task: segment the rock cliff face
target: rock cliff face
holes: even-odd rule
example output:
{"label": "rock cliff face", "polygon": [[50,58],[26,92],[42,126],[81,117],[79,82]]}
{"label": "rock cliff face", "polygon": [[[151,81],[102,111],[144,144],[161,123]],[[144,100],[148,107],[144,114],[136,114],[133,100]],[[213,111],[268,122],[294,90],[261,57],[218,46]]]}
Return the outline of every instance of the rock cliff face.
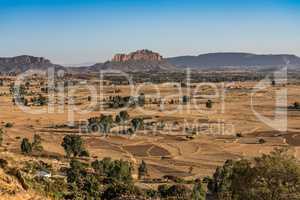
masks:
{"label": "rock cliff face", "polygon": [[129,54],[117,54],[113,57],[112,62],[119,62],[136,61],[143,61],[141,60],[150,61],[160,61],[164,58],[158,53],[156,53],[149,50],[143,49],[145,50],[139,50],[135,52],[133,52]]}
{"label": "rock cliff face", "polygon": [[89,70],[93,71],[106,70],[110,69],[111,70],[118,70],[128,72],[137,72],[144,71],[142,72],[151,71],[157,71],[176,70],[174,66],[173,66],[163,59],[163,57],[158,53],[145,49],[141,50],[140,50],[127,54],[116,54],[111,61],[110,61],[103,63],[98,63],[94,65],[89,67]]}

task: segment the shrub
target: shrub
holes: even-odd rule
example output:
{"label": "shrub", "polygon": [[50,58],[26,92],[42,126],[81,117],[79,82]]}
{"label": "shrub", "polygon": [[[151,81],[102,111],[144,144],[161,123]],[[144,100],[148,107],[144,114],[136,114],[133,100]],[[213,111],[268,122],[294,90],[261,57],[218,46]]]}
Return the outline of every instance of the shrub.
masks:
{"label": "shrub", "polygon": [[3,169],[7,167],[8,163],[5,159],[0,158],[0,168],[4,168]]}
{"label": "shrub", "polygon": [[8,121],[5,125],[6,128],[10,128],[13,127],[13,124],[9,122]]}

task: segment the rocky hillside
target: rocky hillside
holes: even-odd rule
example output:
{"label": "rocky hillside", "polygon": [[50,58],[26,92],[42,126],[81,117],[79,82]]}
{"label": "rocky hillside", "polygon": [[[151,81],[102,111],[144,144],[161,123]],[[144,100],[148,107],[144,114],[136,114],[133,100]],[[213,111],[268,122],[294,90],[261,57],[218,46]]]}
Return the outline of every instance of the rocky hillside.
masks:
{"label": "rocky hillside", "polygon": [[49,60],[42,57],[37,57],[25,55],[21,55],[23,56],[11,57],[0,57],[0,72],[5,73],[10,72],[14,72],[19,73],[17,72],[22,72],[26,71],[30,69],[34,69],[45,70],[49,68],[49,67],[53,67],[57,69],[59,68],[63,68],[62,66],[58,65],[52,64]]}

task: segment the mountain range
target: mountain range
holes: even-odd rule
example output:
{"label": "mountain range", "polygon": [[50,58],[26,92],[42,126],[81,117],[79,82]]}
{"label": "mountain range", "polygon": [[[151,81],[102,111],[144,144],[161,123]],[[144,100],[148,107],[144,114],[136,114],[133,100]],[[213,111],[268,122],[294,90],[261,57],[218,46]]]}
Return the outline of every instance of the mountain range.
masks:
{"label": "mountain range", "polygon": [[261,55],[246,53],[211,53],[207,54],[202,54],[198,56],[184,56],[169,58],[166,59],[167,61],[178,68],[184,68],[188,67],[193,68],[204,68],[208,69],[210,68],[231,67],[258,67],[258,68],[282,66],[288,64],[291,66],[296,66],[300,67],[300,58],[294,55],[283,54],[277,55]]}
{"label": "mountain range", "polygon": [[102,63],[97,63],[91,66],[73,67],[65,67],[60,65],[54,64],[49,60],[42,57],[37,57],[25,55],[21,56],[6,58],[0,58],[0,72],[4,73],[13,72],[17,73],[26,71],[30,69],[34,69],[45,70],[50,67],[53,67],[57,69],[63,69],[76,72],[85,72],[111,69],[109,70],[117,70],[135,72],[140,71],[144,72],[151,71],[174,71],[183,69],[188,67],[195,69],[203,69],[207,70],[212,69],[237,68],[244,69],[268,69],[274,67],[279,67],[288,64],[290,69],[300,69],[300,58],[294,55],[283,54],[275,55],[263,55],[247,53],[215,53],[203,54],[196,56],[183,56],[168,58],[163,58],[160,54],[147,50],[141,50],[127,54],[116,54],[112,60]]}

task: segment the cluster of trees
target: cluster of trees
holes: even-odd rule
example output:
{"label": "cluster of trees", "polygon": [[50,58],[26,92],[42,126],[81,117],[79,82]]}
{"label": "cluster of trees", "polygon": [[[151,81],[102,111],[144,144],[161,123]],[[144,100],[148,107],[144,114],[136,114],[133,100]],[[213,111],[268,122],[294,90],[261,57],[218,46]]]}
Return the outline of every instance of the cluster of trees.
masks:
{"label": "cluster of trees", "polygon": [[207,180],[209,190],[215,199],[244,200],[282,200],[284,199],[295,200],[300,198],[300,168],[299,166],[293,157],[287,155],[286,151],[277,149],[269,155],[265,155],[255,158],[254,163],[244,159],[237,161],[228,160],[223,166],[216,169],[216,171],[211,179]]}
{"label": "cluster of trees", "polygon": [[71,159],[70,166],[67,170],[67,180],[69,187],[69,192],[65,199],[112,199],[121,195],[127,194],[131,193],[131,190],[137,190],[132,181],[132,166],[129,162],[121,160],[114,160],[114,161],[109,158],[105,158],[102,160],[97,160],[91,163],[91,167],[89,164],[80,162],[77,160]]}
{"label": "cluster of trees", "polygon": [[23,138],[21,144],[21,152],[24,154],[31,154],[34,150],[35,152],[39,152],[43,151],[43,147],[41,143],[42,143],[42,138],[39,136],[41,135],[35,134],[33,138],[33,142],[31,143],[28,138]]}
{"label": "cluster of trees", "polygon": [[[43,96],[40,94],[38,94],[38,95],[30,99],[30,102],[34,105],[38,106],[42,106],[47,105],[48,102],[47,97]],[[29,101],[23,96],[18,95],[16,96],[12,99],[13,104],[16,104],[16,102],[25,106],[28,106]]]}
{"label": "cluster of trees", "polygon": [[128,96],[123,97],[121,96],[110,96],[107,103],[110,109],[111,108],[121,108],[129,106],[133,105],[132,104],[132,97]]}
{"label": "cluster of trees", "polygon": [[123,96],[110,96],[106,102],[109,108],[122,108],[126,107],[141,106],[141,107],[144,106],[145,102],[145,95],[142,93],[136,98],[129,96],[121,97]]}
{"label": "cluster of trees", "polygon": [[89,157],[89,153],[84,146],[84,142],[80,136],[78,135],[66,135],[63,139],[63,141],[61,145],[63,147],[68,158],[73,157],[78,157],[76,156],[85,157]]}
{"label": "cluster of trees", "polygon": [[110,115],[105,115],[101,114],[100,117],[93,117],[88,119],[88,123],[89,131],[92,132],[98,132],[100,131],[102,133],[109,133],[111,128],[112,128],[113,124],[114,121],[112,116]]}
{"label": "cluster of trees", "polygon": [[131,127],[127,129],[122,131],[122,134],[132,134],[136,131],[144,127],[144,123],[142,118],[134,118],[130,120],[130,117],[127,111],[121,111],[115,116],[115,120],[114,121],[112,115],[104,115],[102,114],[98,117],[93,117],[88,119],[88,126],[89,132],[97,132],[106,133],[104,134],[110,133],[111,129],[112,128],[117,125],[130,125]]}
{"label": "cluster of trees", "polygon": [[[190,75],[191,82],[227,82],[238,81],[236,82],[243,81],[256,80],[260,80],[264,79],[267,73],[263,72],[252,72],[230,73],[221,73],[210,71],[212,72],[202,73],[193,72]],[[182,87],[186,87],[185,81],[186,83],[186,72],[165,72],[155,71],[155,73],[143,72],[133,72],[131,73],[133,81],[137,83],[141,83],[148,82],[155,83],[176,82],[183,83]],[[110,78],[111,81],[115,78]]]}
{"label": "cluster of trees", "polygon": [[[132,177],[133,166],[130,162],[121,160],[113,160],[110,158],[105,158],[101,160],[96,160],[90,164],[81,162],[73,159],[70,162],[70,167],[66,170],[68,187],[68,192],[65,197],[65,199],[101,199],[105,200],[118,199],[182,199],[204,200],[206,194],[203,186],[201,180],[196,180],[192,190],[182,184],[168,185],[160,185],[158,190],[146,189],[141,189],[135,186]],[[144,176],[148,173],[146,163],[143,161],[139,167],[139,175]]]}
{"label": "cluster of trees", "polygon": [[32,104],[38,106],[42,106],[47,105],[48,101],[46,97],[41,95],[42,94],[39,94],[35,97],[31,98],[31,100]]}

